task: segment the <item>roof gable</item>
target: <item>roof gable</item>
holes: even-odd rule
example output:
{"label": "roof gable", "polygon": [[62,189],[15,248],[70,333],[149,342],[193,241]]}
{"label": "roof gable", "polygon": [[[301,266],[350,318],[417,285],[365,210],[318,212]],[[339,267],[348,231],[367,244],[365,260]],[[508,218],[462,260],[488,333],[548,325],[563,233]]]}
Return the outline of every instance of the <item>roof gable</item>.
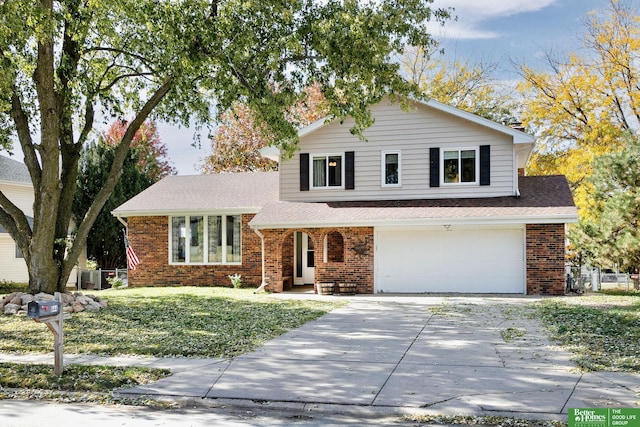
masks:
{"label": "roof gable", "polygon": [[[531,144],[535,143],[535,137],[526,133],[505,125],[500,124],[490,120],[432,99],[427,101],[417,100],[411,100],[411,102],[420,105],[433,109],[484,127],[499,132],[512,138],[514,144]],[[314,132],[322,128],[326,125],[335,121],[327,117],[324,117],[299,130],[298,135],[301,138]]]}

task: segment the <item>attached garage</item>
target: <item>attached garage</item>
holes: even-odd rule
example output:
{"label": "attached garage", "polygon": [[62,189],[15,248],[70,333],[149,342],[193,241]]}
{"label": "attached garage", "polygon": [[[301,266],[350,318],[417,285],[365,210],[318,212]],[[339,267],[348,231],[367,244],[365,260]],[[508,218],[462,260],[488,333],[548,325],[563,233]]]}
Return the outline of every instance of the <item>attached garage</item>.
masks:
{"label": "attached garage", "polygon": [[525,226],[473,228],[453,225],[425,228],[388,228],[376,227],[375,232],[375,292],[421,293],[434,292],[484,293],[511,293],[524,294],[526,277],[525,256]]}

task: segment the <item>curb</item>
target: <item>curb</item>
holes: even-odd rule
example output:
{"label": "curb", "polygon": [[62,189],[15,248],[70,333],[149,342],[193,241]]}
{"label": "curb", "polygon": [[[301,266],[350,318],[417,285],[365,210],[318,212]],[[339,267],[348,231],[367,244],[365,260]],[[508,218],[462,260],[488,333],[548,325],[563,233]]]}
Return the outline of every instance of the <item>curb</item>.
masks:
{"label": "curb", "polygon": [[[529,413],[517,412],[494,411],[472,412],[463,410],[452,413],[438,411],[427,408],[400,406],[376,406],[360,404],[343,404],[316,402],[281,401],[273,400],[268,401],[245,399],[194,397],[178,397],[166,395],[132,394],[126,394],[128,398],[154,400],[160,403],[169,405],[173,408],[228,408],[300,412],[315,414],[337,414],[357,416],[394,416],[401,417],[407,415],[453,416],[490,417],[500,417],[520,419],[530,421],[555,421],[566,422],[567,414],[527,412]],[[114,393],[115,397],[125,397],[118,394]]]}

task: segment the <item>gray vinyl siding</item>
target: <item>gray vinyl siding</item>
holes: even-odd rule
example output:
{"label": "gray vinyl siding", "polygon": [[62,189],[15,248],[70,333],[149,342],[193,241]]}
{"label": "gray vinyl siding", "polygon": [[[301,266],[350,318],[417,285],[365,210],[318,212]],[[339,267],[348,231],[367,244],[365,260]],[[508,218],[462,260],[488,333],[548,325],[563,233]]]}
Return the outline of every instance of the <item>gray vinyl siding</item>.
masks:
{"label": "gray vinyl siding", "polygon": [[[392,105],[385,101],[373,107],[375,124],[365,131],[366,142],[348,133],[353,120],[345,120],[344,124],[333,122],[301,138],[298,152],[289,160],[280,164],[280,199],[286,201],[407,200],[408,199],[490,197],[514,195],[514,153],[513,144],[510,137],[496,131],[423,105],[416,105],[408,112],[403,111],[398,104]],[[429,151],[430,147],[447,148],[476,148],[482,145],[491,145],[491,186],[442,185],[435,188],[429,186]],[[320,154],[339,154],[348,151],[355,151],[355,190],[333,189],[312,189],[300,192],[299,153]],[[381,152],[392,150],[401,150],[401,187],[382,187],[381,182]]]}

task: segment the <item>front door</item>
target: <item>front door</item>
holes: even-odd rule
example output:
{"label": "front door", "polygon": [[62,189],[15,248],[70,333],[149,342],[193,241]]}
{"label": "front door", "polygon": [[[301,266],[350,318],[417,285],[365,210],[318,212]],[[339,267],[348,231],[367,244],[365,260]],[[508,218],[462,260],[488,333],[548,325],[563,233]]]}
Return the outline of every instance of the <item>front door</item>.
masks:
{"label": "front door", "polygon": [[295,267],[294,282],[295,285],[314,284],[314,247],[312,239],[306,233],[300,232],[295,232],[294,239],[294,263]]}

